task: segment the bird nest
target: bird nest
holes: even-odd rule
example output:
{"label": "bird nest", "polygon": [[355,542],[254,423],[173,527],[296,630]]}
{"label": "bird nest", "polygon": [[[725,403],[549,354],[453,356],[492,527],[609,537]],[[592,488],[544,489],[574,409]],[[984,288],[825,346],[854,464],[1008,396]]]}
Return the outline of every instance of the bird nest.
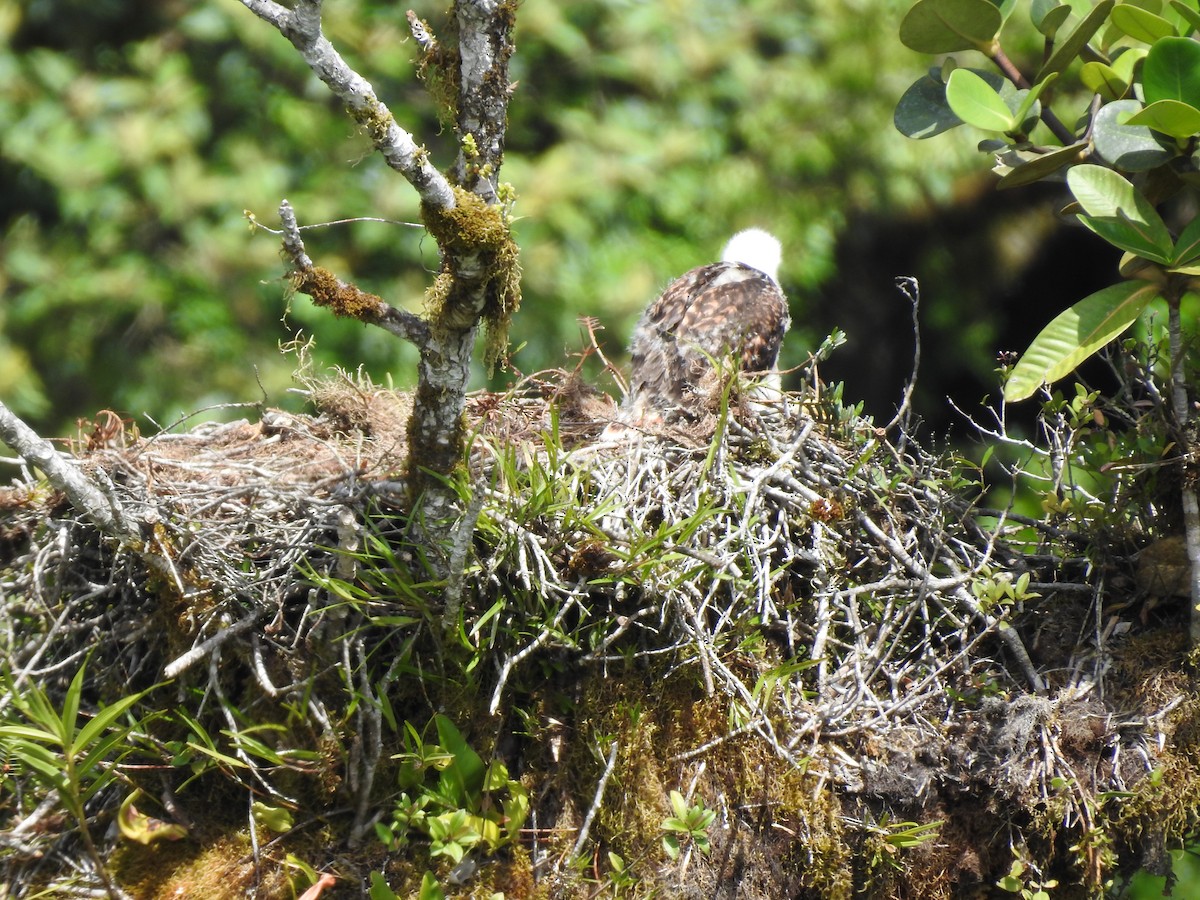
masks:
{"label": "bird nest", "polygon": [[[89,800],[90,816],[110,815],[134,787],[158,794],[173,820],[207,837],[250,831],[251,846],[209,866],[225,889],[286,893],[288,852],[364,880],[370,867],[414,891],[423,865],[373,856],[357,870],[333,847],[372,844],[397,801],[397,755],[440,714],[452,718],[483,755],[503,760],[532,796],[524,831],[493,872],[550,896],[585,896],[617,871],[596,861],[587,878],[571,863],[596,843],[638,861],[638,883],[711,892],[740,883],[748,896],[844,896],[869,884],[875,896],[950,896],[970,884],[994,882],[1020,861],[1025,880],[1056,877],[1087,891],[1138,865],[1164,866],[1165,846],[1195,829],[1197,707],[1179,663],[1187,650],[1179,630],[1130,621],[1114,634],[1086,559],[1041,527],[978,513],[962,468],[884,432],[816,389],[763,403],[718,390],[705,412],[683,423],[601,439],[611,406],[567,376],[556,384],[470,398],[471,447],[458,482],[462,515],[446,548],[416,541],[402,479],[407,398],[347,379],[313,389],[316,415],[282,414],[147,438],[111,430],[76,455],[146,536],[140,547],[110,544],[24,468],[0,496],[0,647],[6,674],[0,718],[21,721],[21,694],[35,685],[60,704],[73,674],[87,666],[85,707],[94,709],[144,689],[125,752]],[[26,771],[8,769],[1,852],[11,890],[86,880],[91,870]],[[669,860],[654,854],[672,791],[721,814],[709,835],[714,853]],[[117,857],[115,878],[142,896],[169,896],[195,849],[145,870],[131,850]],[[296,824],[276,837],[244,813],[247,797],[291,813]]]}

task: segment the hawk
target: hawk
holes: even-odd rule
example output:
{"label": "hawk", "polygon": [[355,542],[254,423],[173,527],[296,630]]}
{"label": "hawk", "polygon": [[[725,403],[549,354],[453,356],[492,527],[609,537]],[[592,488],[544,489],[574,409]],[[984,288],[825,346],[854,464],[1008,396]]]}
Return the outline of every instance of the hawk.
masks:
{"label": "hawk", "polygon": [[784,334],[790,325],[789,304],[776,279],[781,259],[781,244],[774,236],[760,229],[750,229],[734,234],[725,247],[721,261],[693,269],[672,282],[642,315],[631,342],[632,370],[626,405],[636,422],[659,420],[672,412],[698,405],[701,381],[713,369],[713,361],[731,355],[742,372],[765,372],[774,368]]}

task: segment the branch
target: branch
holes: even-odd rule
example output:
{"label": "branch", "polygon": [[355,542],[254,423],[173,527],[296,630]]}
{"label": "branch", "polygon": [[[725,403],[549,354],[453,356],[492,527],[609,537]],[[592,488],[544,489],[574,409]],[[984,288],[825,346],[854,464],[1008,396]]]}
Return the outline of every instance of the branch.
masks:
{"label": "branch", "polygon": [[[1009,58],[997,40],[988,55],[1006,77],[1018,88],[1028,90],[1031,86],[1029,82]],[[1043,103],[1040,117],[1043,122],[1061,143],[1065,146],[1075,143],[1077,138],[1057,117],[1049,108],[1047,103]]]}
{"label": "branch", "polygon": [[[1192,414],[1183,367],[1184,357],[1180,306],[1182,291],[1177,283],[1171,282],[1166,293],[1168,304],[1168,325],[1172,411],[1185,448],[1192,446],[1195,439],[1195,422]],[[1195,478],[1186,454],[1181,460],[1182,472],[1181,500],[1185,527],[1185,544],[1189,561],[1191,609],[1189,615],[1189,638],[1192,649],[1200,645],[1200,501],[1197,497]]]}
{"label": "branch", "polygon": [[294,267],[290,278],[295,289],[310,296],[315,305],[330,308],[336,315],[355,318],[366,323],[380,327],[420,348],[426,347],[430,339],[429,324],[415,314],[392,306],[381,299],[337,278],[329,270],[315,266],[306,251],[299,229],[293,207],[285,198],[281,203],[279,213],[283,229],[283,247]]}
{"label": "branch", "polygon": [[482,197],[489,205],[497,203],[498,174],[503,159],[507,107],[511,89],[508,76],[508,62],[514,49],[512,38],[515,4],[499,0],[459,0],[454,4],[459,36],[460,78],[457,125],[460,150],[455,172],[457,182]]}
{"label": "branch", "polygon": [[453,209],[456,201],[449,182],[430,162],[426,151],[416,143],[412,136],[398,125],[385,104],[378,99],[371,84],[348,65],[320,30],[321,0],[297,0],[295,8],[289,9],[271,0],[240,0],[245,7],[275,28],[294,45],[311,69],[345,105],[352,116],[367,132],[389,166],[399,172],[411,183],[427,206],[443,210]]}
{"label": "branch", "polygon": [[88,518],[99,530],[122,541],[139,541],[138,529],[129,520],[120,504],[110,497],[82,471],[76,462],[58,452],[49,441],[41,437],[0,401],[0,439],[9,445],[30,465],[42,471],[53,487],[63,492],[73,507]]}

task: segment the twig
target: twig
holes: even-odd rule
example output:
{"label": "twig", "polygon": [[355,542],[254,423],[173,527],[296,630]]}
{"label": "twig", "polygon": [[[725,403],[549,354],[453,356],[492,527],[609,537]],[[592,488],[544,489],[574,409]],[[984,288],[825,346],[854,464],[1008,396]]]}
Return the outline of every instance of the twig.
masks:
{"label": "twig", "polygon": [[297,224],[295,213],[289,201],[283,199],[280,205],[279,212],[283,233],[283,248],[294,266],[293,279],[297,289],[310,295],[316,305],[330,307],[335,314],[352,317],[369,324],[375,325],[421,348],[427,346],[430,340],[430,326],[420,316],[390,305],[377,296],[365,293],[353,285],[338,279],[326,270],[316,268],[307,252]]}
{"label": "twig", "polygon": [[921,353],[919,309],[920,305],[920,288],[916,277],[902,276],[895,279],[896,286],[911,304],[914,345],[912,370],[903,392],[901,402],[894,417],[884,428],[884,432],[889,432],[899,424],[904,424],[900,437],[899,451],[903,453],[903,448],[908,436],[908,421],[911,415],[911,401],[918,377]]}
{"label": "twig", "polygon": [[264,613],[260,610],[255,610],[237,622],[223,629],[169,663],[164,669],[163,676],[168,679],[173,679],[219,648],[231,638],[252,628]]}
{"label": "twig", "polygon": [[579,856],[588,838],[592,824],[601,805],[607,783],[615,767],[619,747],[619,743],[615,740],[611,743],[608,753],[605,768],[598,782],[592,803],[584,819],[572,851],[570,858],[575,858]]}

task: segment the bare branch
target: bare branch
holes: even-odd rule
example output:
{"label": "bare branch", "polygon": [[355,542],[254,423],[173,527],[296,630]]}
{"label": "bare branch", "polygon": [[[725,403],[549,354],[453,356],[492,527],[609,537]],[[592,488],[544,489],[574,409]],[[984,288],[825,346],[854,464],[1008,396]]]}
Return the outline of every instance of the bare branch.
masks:
{"label": "bare branch", "polygon": [[346,106],[351,115],[366,131],[389,166],[402,174],[414,187],[425,204],[436,209],[453,209],[456,201],[449,182],[431,163],[425,150],[417,144],[412,136],[398,125],[386,105],[378,99],[371,84],[349,66],[320,30],[321,0],[301,0],[290,10],[271,0],[241,0],[244,6],[260,18],[272,25],[295,46],[311,69]]}
{"label": "bare branch", "polygon": [[92,482],[74,461],[58,452],[51,443],[40,436],[0,401],[0,439],[11,446],[28,464],[42,471],[53,486],[64,493],[73,507],[88,518],[103,532],[124,541],[138,540],[138,531],[119,504],[112,503],[98,485]]}

